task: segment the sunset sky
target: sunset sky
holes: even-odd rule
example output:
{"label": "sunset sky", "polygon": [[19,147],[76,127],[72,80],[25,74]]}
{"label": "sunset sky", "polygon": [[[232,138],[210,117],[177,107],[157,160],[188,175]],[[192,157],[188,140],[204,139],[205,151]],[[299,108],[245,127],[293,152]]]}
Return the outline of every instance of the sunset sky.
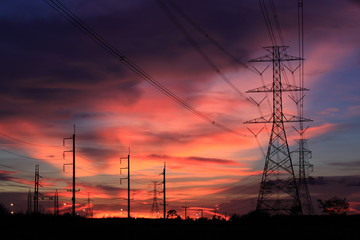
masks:
{"label": "sunset sky", "polygon": [[[238,135],[223,130],[189,112],[132,72],[59,14],[42,0],[13,0],[2,2],[0,12],[0,203],[17,211],[26,212],[27,191],[33,191],[35,165],[40,165],[40,192],[45,196],[53,196],[56,188],[59,192],[61,207],[65,211],[71,204],[71,193],[65,190],[71,188],[71,165],[63,173],[63,164],[73,161],[68,152],[63,160],[63,151],[71,149],[70,141],[63,147],[63,138],[72,136],[76,124],[76,163],[78,212],[85,208],[89,192],[95,217],[126,216],[126,181],[121,185],[120,167],[127,167],[119,158],[126,157],[130,147],[132,186],[132,216],[149,217],[152,204],[153,181],[159,181],[158,192],[162,191],[162,169],[165,161],[167,168],[167,209],[174,209],[183,215],[185,204],[189,206],[189,215],[194,218],[202,207],[206,217],[212,216],[215,210],[221,214],[243,214],[255,209],[269,135],[270,125],[261,131],[256,139],[247,128],[257,134],[265,125],[244,125],[245,121],[270,113],[269,105],[270,95],[261,104],[261,110],[245,98],[250,97],[259,102],[267,95],[244,93],[272,81],[271,67],[265,71],[263,79],[242,65],[255,66],[260,72],[267,66],[247,62],[268,53],[262,48],[271,44],[258,1],[248,0],[171,0],[180,7],[207,33],[243,64],[236,63],[216,47],[193,27],[176,15],[191,36],[227,78],[244,94],[240,96],[216,73],[163,12],[156,1],[144,0],[117,1],[113,0],[61,0],[65,5],[88,25],[156,80],[192,106],[215,121],[242,134]],[[310,174],[314,179],[309,187],[316,211],[318,212],[316,200],[336,196],[347,197],[351,202],[352,214],[360,211],[360,12],[360,0],[304,0],[305,60],[305,87],[310,89],[305,98],[305,117],[313,119],[306,135],[313,158],[309,161],[315,166]],[[276,0],[277,13],[289,54],[296,56],[298,52],[297,1]],[[290,149],[295,151],[297,134],[292,127],[297,124],[286,124]],[[297,114],[294,102],[284,93],[284,112]],[[52,209],[52,201],[39,200],[39,205],[46,213]],[[286,71],[288,76],[297,82],[298,72]]]}

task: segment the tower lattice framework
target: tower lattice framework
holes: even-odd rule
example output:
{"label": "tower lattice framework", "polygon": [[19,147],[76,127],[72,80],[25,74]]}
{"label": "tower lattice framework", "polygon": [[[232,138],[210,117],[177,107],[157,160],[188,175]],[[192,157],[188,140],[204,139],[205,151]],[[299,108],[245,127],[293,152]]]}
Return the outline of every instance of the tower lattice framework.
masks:
{"label": "tower lattice framework", "polygon": [[270,53],[266,55],[252,60],[249,62],[270,62],[273,66],[273,81],[271,85],[267,85],[248,91],[248,93],[272,93],[272,113],[269,117],[265,116],[244,122],[247,124],[252,123],[272,123],[272,128],[266,156],[265,157],[265,162],[256,209],[260,211],[265,211],[271,214],[302,214],[298,185],[295,175],[284,124],[288,122],[302,122],[311,120],[298,116],[286,115],[283,112],[283,93],[293,91],[303,91],[307,89],[282,83],[281,73],[283,68],[283,62],[296,61],[302,60],[298,57],[291,56],[287,54],[287,46],[272,46],[263,48]]}
{"label": "tower lattice framework", "polygon": [[157,187],[159,183],[157,181],[153,181],[153,196],[152,201],[153,199],[151,210],[151,217],[158,217],[159,215],[159,207],[158,196],[158,192]]}
{"label": "tower lattice framework", "polygon": [[298,178],[298,183],[299,195],[302,206],[302,210],[305,215],[313,215],[314,213],[314,209],[311,198],[307,182],[309,178],[308,173],[310,169],[314,166],[310,164],[309,160],[312,156],[312,152],[308,149],[307,144],[307,139],[301,138],[297,140],[299,147],[299,148],[294,151],[292,151],[298,153],[299,157],[299,161],[298,165],[299,169]]}

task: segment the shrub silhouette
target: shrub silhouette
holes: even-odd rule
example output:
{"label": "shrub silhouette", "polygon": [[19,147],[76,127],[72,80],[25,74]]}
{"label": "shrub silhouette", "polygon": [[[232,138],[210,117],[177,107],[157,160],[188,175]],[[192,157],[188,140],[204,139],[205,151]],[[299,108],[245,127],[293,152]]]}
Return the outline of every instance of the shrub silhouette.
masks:
{"label": "shrub silhouette", "polygon": [[327,200],[323,201],[319,199],[319,201],[318,199],[319,205],[323,212],[324,213],[331,215],[334,214],[346,214],[349,210],[350,204],[348,200],[344,197],[345,198],[341,198],[339,197],[335,196],[331,198],[330,198]]}

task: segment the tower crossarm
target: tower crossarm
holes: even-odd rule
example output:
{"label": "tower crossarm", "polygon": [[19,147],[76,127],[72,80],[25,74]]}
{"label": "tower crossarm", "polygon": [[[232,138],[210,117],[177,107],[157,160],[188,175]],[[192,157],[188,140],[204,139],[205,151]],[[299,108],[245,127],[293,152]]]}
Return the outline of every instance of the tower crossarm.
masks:
{"label": "tower crossarm", "polygon": [[294,56],[287,54],[286,49],[289,47],[287,46],[271,46],[267,47],[264,47],[265,50],[269,52],[269,54],[253,59],[248,62],[273,62],[277,60],[273,58],[274,54],[274,49],[277,49],[278,51],[279,56],[281,56],[281,59],[280,59],[282,62],[287,61],[295,61],[304,60],[303,58]]}
{"label": "tower crossarm", "polygon": [[282,121],[287,122],[312,122],[313,120],[306,118],[298,116],[284,114],[284,120]]}
{"label": "tower crossarm", "polygon": [[[283,114],[283,117],[282,122],[285,123],[304,122],[309,122],[313,121],[313,120],[306,118],[305,118],[298,116]],[[244,122],[244,124],[248,124],[263,123],[272,123],[274,122],[273,117],[272,115],[264,115],[266,116],[261,116],[261,117],[250,120]]]}
{"label": "tower crossarm", "polygon": [[[281,89],[282,92],[300,91],[309,91],[309,89],[303,88],[297,86],[286,84],[282,84]],[[250,90],[246,91],[246,93],[251,93],[272,92],[274,91],[272,85],[270,84]]]}
{"label": "tower crossarm", "polygon": [[250,120],[244,122],[244,124],[262,123],[271,123],[273,118],[272,114],[271,116],[261,116],[261,117]]}

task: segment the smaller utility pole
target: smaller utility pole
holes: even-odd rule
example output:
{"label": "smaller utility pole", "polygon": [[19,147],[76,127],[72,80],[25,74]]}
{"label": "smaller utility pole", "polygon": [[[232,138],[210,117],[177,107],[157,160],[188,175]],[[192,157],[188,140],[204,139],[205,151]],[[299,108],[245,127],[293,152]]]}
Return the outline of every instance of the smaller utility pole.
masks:
{"label": "smaller utility pole", "polygon": [[30,188],[27,196],[27,214],[31,214],[31,210],[32,212],[31,208],[32,196]]}
{"label": "smaller utility pole", "polygon": [[183,209],[184,207],[185,217],[184,219],[186,220],[187,218],[187,210],[189,207],[187,204],[187,202],[185,206],[182,206]]}
{"label": "smaller utility pole", "polygon": [[165,220],[166,218],[166,164],[164,161],[163,174],[162,172],[163,178],[163,216]]}
{"label": "smaller utility pole", "polygon": [[[121,170],[123,169],[127,169],[128,175],[127,173],[127,177],[121,177],[120,180],[120,184],[122,184],[122,180],[125,179],[127,179],[128,183],[128,192],[127,196],[128,195],[127,199],[128,203],[128,218],[131,218],[130,211],[131,213],[130,208],[130,147],[129,149],[129,153],[127,157],[127,162],[127,167],[120,168],[120,176],[121,174]],[[122,159],[126,159],[126,158],[120,158],[120,165]]]}
{"label": "smaller utility pole", "polygon": [[56,189],[54,197],[54,216],[58,216],[59,214],[59,206],[58,197],[58,193],[57,189]]}
{"label": "smaller utility pole", "polygon": [[130,215],[130,154],[129,152],[128,159],[128,218],[132,217]]}
{"label": "smaller utility pole", "polygon": [[73,167],[73,171],[72,188],[72,216],[76,216],[75,207],[75,191],[76,193],[75,186],[75,126],[74,124],[74,129],[73,136],[68,138],[64,138],[63,141],[63,146],[65,146],[65,140],[70,139],[74,140],[72,142],[73,147],[72,150],[68,150],[63,152],[63,158],[65,158],[65,152],[72,152],[73,157],[73,161],[72,164],[64,164],[63,169],[64,172],[65,170],[65,165],[72,165]]}

